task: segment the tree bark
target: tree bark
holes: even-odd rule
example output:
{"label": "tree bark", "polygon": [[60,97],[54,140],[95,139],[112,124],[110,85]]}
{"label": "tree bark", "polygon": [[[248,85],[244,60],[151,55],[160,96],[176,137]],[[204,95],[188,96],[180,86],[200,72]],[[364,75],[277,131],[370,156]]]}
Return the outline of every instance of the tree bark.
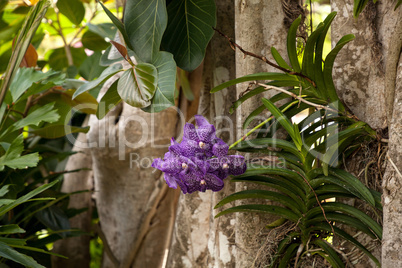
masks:
{"label": "tree bark", "polygon": [[[261,1],[235,0],[235,16],[236,42],[246,50],[270,58],[270,49],[273,45],[281,55],[287,55],[286,50],[286,42],[287,28],[285,24],[285,14],[283,10],[281,1]],[[235,217],[236,259],[236,263],[235,267],[263,267],[269,264],[271,248],[275,243],[270,243],[274,238],[269,235],[276,235],[272,233],[268,234],[264,230],[265,225],[275,220],[275,217],[261,214],[247,213],[237,213]],[[236,50],[236,77],[240,77],[248,74],[261,72],[274,71],[279,71],[257,59],[249,57],[245,58],[242,52]],[[243,130],[241,127],[246,117],[255,109],[262,104],[260,100],[261,96],[256,96],[242,104],[237,111],[237,135],[240,139],[249,129]],[[257,186],[244,183],[236,183],[236,191],[245,190],[249,188],[256,188]],[[237,96],[247,89],[248,85],[243,83],[237,86]],[[268,97],[274,95],[265,93],[263,97]],[[245,204],[246,201],[238,202],[238,205]],[[260,118],[259,123],[267,118]]]}
{"label": "tree bark", "polygon": [[[93,174],[92,170],[83,170],[78,172],[70,173],[64,175],[63,185],[61,191],[65,193],[70,193],[85,190],[89,190],[89,192],[77,194],[70,196],[69,204],[69,208],[81,209],[87,207],[88,210],[70,219],[70,224],[71,228],[77,228],[85,232],[91,232],[92,208],[93,206],[91,197],[93,188]],[[88,268],[90,265],[90,258],[89,245],[91,237],[88,235],[80,235],[82,236],[68,238],[57,241],[54,245],[54,251],[69,258],[67,259],[52,256],[52,267],[57,268],[69,267],[82,268]],[[92,161],[89,149],[78,146],[74,146],[72,151],[78,152],[70,157],[65,168],[66,170],[85,169],[91,169],[92,165]],[[80,133],[77,139],[80,143],[86,144],[87,141],[86,134]],[[86,125],[88,120],[83,123]]]}
{"label": "tree bark", "polygon": [[[339,12],[332,27],[332,46],[345,34],[353,33],[357,38],[342,49],[335,63],[333,78],[341,98],[352,112],[358,116],[360,120],[365,121],[381,135],[387,132],[381,129],[389,128],[389,147],[387,168],[383,183],[384,226],[382,246],[382,259],[383,267],[398,267],[402,265],[400,254],[401,242],[400,235],[401,223],[401,195],[398,195],[396,189],[400,188],[401,179],[391,162],[395,163],[396,167],[400,169],[402,163],[399,156],[401,149],[400,145],[401,139],[401,116],[400,93],[401,89],[400,74],[402,70],[398,63],[401,64],[402,28],[402,9],[393,11],[395,4],[391,1],[384,1],[374,4],[370,1],[358,19],[353,19],[353,3],[339,0],[335,0],[330,2],[333,10]],[[349,164],[358,167],[354,170],[348,170],[358,176],[361,170],[370,165],[371,159],[367,157],[359,158],[348,159]],[[366,151],[366,155],[378,155],[373,161],[380,163],[381,157],[377,153],[377,149],[383,147],[379,143],[379,147],[371,148],[372,152]],[[371,267],[375,266],[367,257],[359,261],[360,267]],[[381,181],[370,178],[366,182],[370,186],[381,185]],[[379,258],[381,254],[379,246],[374,249],[374,255]],[[377,172],[381,174],[381,166]],[[371,240],[361,238],[366,242]]]}

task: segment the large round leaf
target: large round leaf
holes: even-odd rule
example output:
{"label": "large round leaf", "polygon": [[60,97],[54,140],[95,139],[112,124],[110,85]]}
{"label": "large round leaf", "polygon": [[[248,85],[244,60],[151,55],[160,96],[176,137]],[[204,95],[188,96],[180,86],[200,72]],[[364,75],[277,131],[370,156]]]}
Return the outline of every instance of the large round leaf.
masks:
{"label": "large round leaf", "polygon": [[152,63],[156,58],[159,51],[163,33],[164,33],[167,23],[167,13],[165,0],[138,0],[136,1],[127,1],[126,4],[124,14],[124,24],[131,44],[134,51],[143,62]]}
{"label": "large round leaf", "polygon": [[198,67],[204,58],[206,47],[213,35],[214,31],[212,27],[216,25],[216,9],[214,0],[172,0],[168,7],[167,6],[169,22],[163,38],[162,43],[163,48],[172,53],[177,64],[181,68],[187,71],[191,71]]}
{"label": "large round leaf", "polygon": [[56,5],[60,12],[67,17],[70,21],[76,25],[80,24],[83,19],[85,15],[85,8],[83,4],[78,0],[58,0]]}
{"label": "large round leaf", "polygon": [[151,100],[155,93],[157,85],[157,69],[153,65],[145,63],[141,63],[125,71],[121,77],[118,82],[117,89],[120,96],[124,101],[130,105],[135,107],[142,108],[147,106],[151,104]]}
{"label": "large round leaf", "polygon": [[94,51],[99,51],[104,50],[110,45],[104,39],[104,38],[97,34],[91,31],[86,31],[83,35],[81,40],[84,47]]}

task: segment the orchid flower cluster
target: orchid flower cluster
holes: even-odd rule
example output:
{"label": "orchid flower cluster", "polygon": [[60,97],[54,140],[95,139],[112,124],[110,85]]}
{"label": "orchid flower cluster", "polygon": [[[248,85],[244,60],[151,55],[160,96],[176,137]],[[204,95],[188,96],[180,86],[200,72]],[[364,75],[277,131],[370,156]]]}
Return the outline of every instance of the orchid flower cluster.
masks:
{"label": "orchid flower cluster", "polygon": [[237,155],[227,155],[229,147],[224,141],[216,137],[215,131],[215,127],[211,124],[202,116],[196,114],[195,118],[198,129],[192,124],[186,123],[184,127],[183,139],[180,144],[176,142],[174,138],[171,139],[171,145],[163,160],[158,158],[153,161],[152,166],[164,172],[164,178],[169,187],[176,189],[178,185],[184,194],[199,191],[204,192],[208,189],[214,191],[218,191],[222,189],[224,185],[223,180],[229,175],[238,175],[243,174],[246,170],[246,164],[243,156]]}

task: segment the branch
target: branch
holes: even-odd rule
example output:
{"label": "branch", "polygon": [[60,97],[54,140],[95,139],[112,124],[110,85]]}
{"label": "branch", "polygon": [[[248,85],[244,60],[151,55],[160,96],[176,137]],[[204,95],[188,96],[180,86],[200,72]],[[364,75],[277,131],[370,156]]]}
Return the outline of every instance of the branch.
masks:
{"label": "branch", "polygon": [[234,51],[237,48],[244,54],[261,60],[269,65],[286,73],[293,75],[299,76],[305,79],[311,83],[315,88],[316,86],[315,82],[310,79],[306,76],[302,74],[297,72],[293,72],[274,63],[268,60],[265,56],[261,56],[251,52],[244,50],[241,46],[236,43],[229,37],[225,34],[219,30],[213,27],[214,30],[229,41],[231,47]]}
{"label": "branch", "polygon": [[266,84],[257,83],[257,85],[261,86],[267,89],[273,89],[284,93],[300,101],[317,108],[319,109],[323,109],[338,113],[340,113],[339,111],[326,106],[321,105],[308,101],[301,97],[293,93],[281,88],[273,86],[265,85]]}

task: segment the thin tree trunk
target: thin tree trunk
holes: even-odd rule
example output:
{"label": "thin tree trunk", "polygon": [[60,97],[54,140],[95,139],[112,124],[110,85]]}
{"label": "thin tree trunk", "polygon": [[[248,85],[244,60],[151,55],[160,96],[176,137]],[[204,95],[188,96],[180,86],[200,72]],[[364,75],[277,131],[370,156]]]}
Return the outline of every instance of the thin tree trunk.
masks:
{"label": "thin tree trunk", "polygon": [[[257,1],[235,0],[235,16],[236,42],[246,50],[270,58],[270,49],[273,45],[281,55],[286,55],[286,40],[287,28],[284,23],[285,19],[285,14],[283,10],[281,1]],[[269,263],[272,246],[275,245],[274,239],[271,235],[276,236],[272,231],[269,235],[265,232],[265,225],[275,220],[275,216],[269,216],[260,214],[244,213],[237,213],[235,217],[236,259],[236,267],[264,267]],[[236,77],[240,77],[248,74],[269,71],[278,71],[260,60],[249,57],[245,58],[242,52],[236,50]],[[237,134],[239,138],[246,133],[241,127],[246,117],[261,104],[260,100],[261,96],[257,96],[243,103],[237,111],[237,125],[238,129]],[[244,183],[236,183],[236,191],[254,188],[259,186]],[[237,96],[247,89],[248,84],[239,84],[237,87]],[[246,200],[237,204],[240,205],[245,204]],[[267,118],[260,118],[259,123]],[[270,94],[265,94],[266,98]]]}

